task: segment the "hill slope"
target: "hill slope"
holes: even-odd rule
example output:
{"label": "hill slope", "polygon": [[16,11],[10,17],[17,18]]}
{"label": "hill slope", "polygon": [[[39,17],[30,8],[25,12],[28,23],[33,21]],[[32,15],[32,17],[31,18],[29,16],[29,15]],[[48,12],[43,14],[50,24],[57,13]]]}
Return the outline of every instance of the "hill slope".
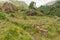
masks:
{"label": "hill slope", "polygon": [[[24,11],[18,11],[18,12],[9,12],[8,14],[7,12],[2,12],[0,11],[0,40],[60,40],[60,17],[54,17],[54,16],[53,17],[51,16],[51,17],[45,15],[45,16],[27,16],[27,15],[25,15],[26,11],[24,10]],[[52,6],[44,6],[39,8],[39,11],[40,11],[39,13],[41,12],[45,14],[46,13],[47,15],[50,15],[50,14],[48,14],[50,12],[52,13],[52,10],[51,7],[54,8],[56,7],[56,5],[52,5]],[[58,8],[60,8],[59,5]],[[55,13],[54,9],[53,10],[54,12]],[[43,12],[41,10],[43,10]],[[51,11],[50,11],[51,8]],[[57,12],[57,9],[56,9]],[[21,14],[23,14],[21,15]],[[59,4],[59,3],[58,4]],[[36,11],[36,10],[35,11]],[[59,10],[58,10],[59,11]],[[47,12],[47,13],[46,12]],[[59,13],[60,13],[60,12]]]}
{"label": "hill slope", "polygon": [[58,1],[54,4],[49,6],[48,5],[39,7],[38,9],[41,11],[43,11],[44,14],[49,15],[53,15],[60,16],[59,14],[60,12],[60,1]]}

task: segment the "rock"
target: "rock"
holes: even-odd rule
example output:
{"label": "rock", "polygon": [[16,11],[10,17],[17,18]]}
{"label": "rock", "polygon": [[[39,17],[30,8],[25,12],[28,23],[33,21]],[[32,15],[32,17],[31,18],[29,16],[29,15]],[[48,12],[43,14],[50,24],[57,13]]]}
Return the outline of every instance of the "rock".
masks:
{"label": "rock", "polygon": [[37,15],[37,14],[34,9],[29,9],[31,10],[27,11],[27,15],[29,16],[33,16]]}
{"label": "rock", "polygon": [[59,16],[54,16],[54,19],[57,19],[58,17]]}
{"label": "rock", "polygon": [[1,11],[5,12],[9,12],[18,11],[18,7],[13,4],[9,2],[5,2],[0,9]]}
{"label": "rock", "polygon": [[47,37],[48,35],[48,31],[46,30],[39,30],[39,33],[44,36]]}

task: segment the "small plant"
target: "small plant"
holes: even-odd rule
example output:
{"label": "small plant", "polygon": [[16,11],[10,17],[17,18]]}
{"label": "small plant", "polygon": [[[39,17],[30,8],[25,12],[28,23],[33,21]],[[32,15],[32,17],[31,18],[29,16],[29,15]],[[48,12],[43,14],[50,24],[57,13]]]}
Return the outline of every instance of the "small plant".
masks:
{"label": "small plant", "polygon": [[0,19],[6,19],[7,17],[6,18],[6,13],[0,12]]}
{"label": "small plant", "polygon": [[27,17],[24,13],[23,15],[23,18],[24,20],[28,18]]}

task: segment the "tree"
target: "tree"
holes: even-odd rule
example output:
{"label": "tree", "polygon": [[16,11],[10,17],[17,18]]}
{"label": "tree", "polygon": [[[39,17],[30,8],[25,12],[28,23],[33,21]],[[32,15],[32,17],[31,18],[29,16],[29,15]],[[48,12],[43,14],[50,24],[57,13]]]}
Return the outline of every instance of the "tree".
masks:
{"label": "tree", "polygon": [[29,6],[30,9],[36,9],[36,3],[32,1]]}

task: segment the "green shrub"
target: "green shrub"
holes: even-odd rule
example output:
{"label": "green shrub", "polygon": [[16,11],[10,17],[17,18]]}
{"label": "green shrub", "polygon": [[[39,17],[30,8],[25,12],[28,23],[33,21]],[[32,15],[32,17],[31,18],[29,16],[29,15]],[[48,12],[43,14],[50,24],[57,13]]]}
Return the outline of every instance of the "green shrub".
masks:
{"label": "green shrub", "polygon": [[15,25],[16,24],[9,23],[5,25],[7,27],[0,29],[0,40],[32,40],[29,34],[26,32],[20,27]]}
{"label": "green shrub", "polygon": [[6,19],[7,17],[6,13],[0,12],[0,19]]}
{"label": "green shrub", "polygon": [[23,19],[26,20],[27,18],[26,14],[23,14]]}

